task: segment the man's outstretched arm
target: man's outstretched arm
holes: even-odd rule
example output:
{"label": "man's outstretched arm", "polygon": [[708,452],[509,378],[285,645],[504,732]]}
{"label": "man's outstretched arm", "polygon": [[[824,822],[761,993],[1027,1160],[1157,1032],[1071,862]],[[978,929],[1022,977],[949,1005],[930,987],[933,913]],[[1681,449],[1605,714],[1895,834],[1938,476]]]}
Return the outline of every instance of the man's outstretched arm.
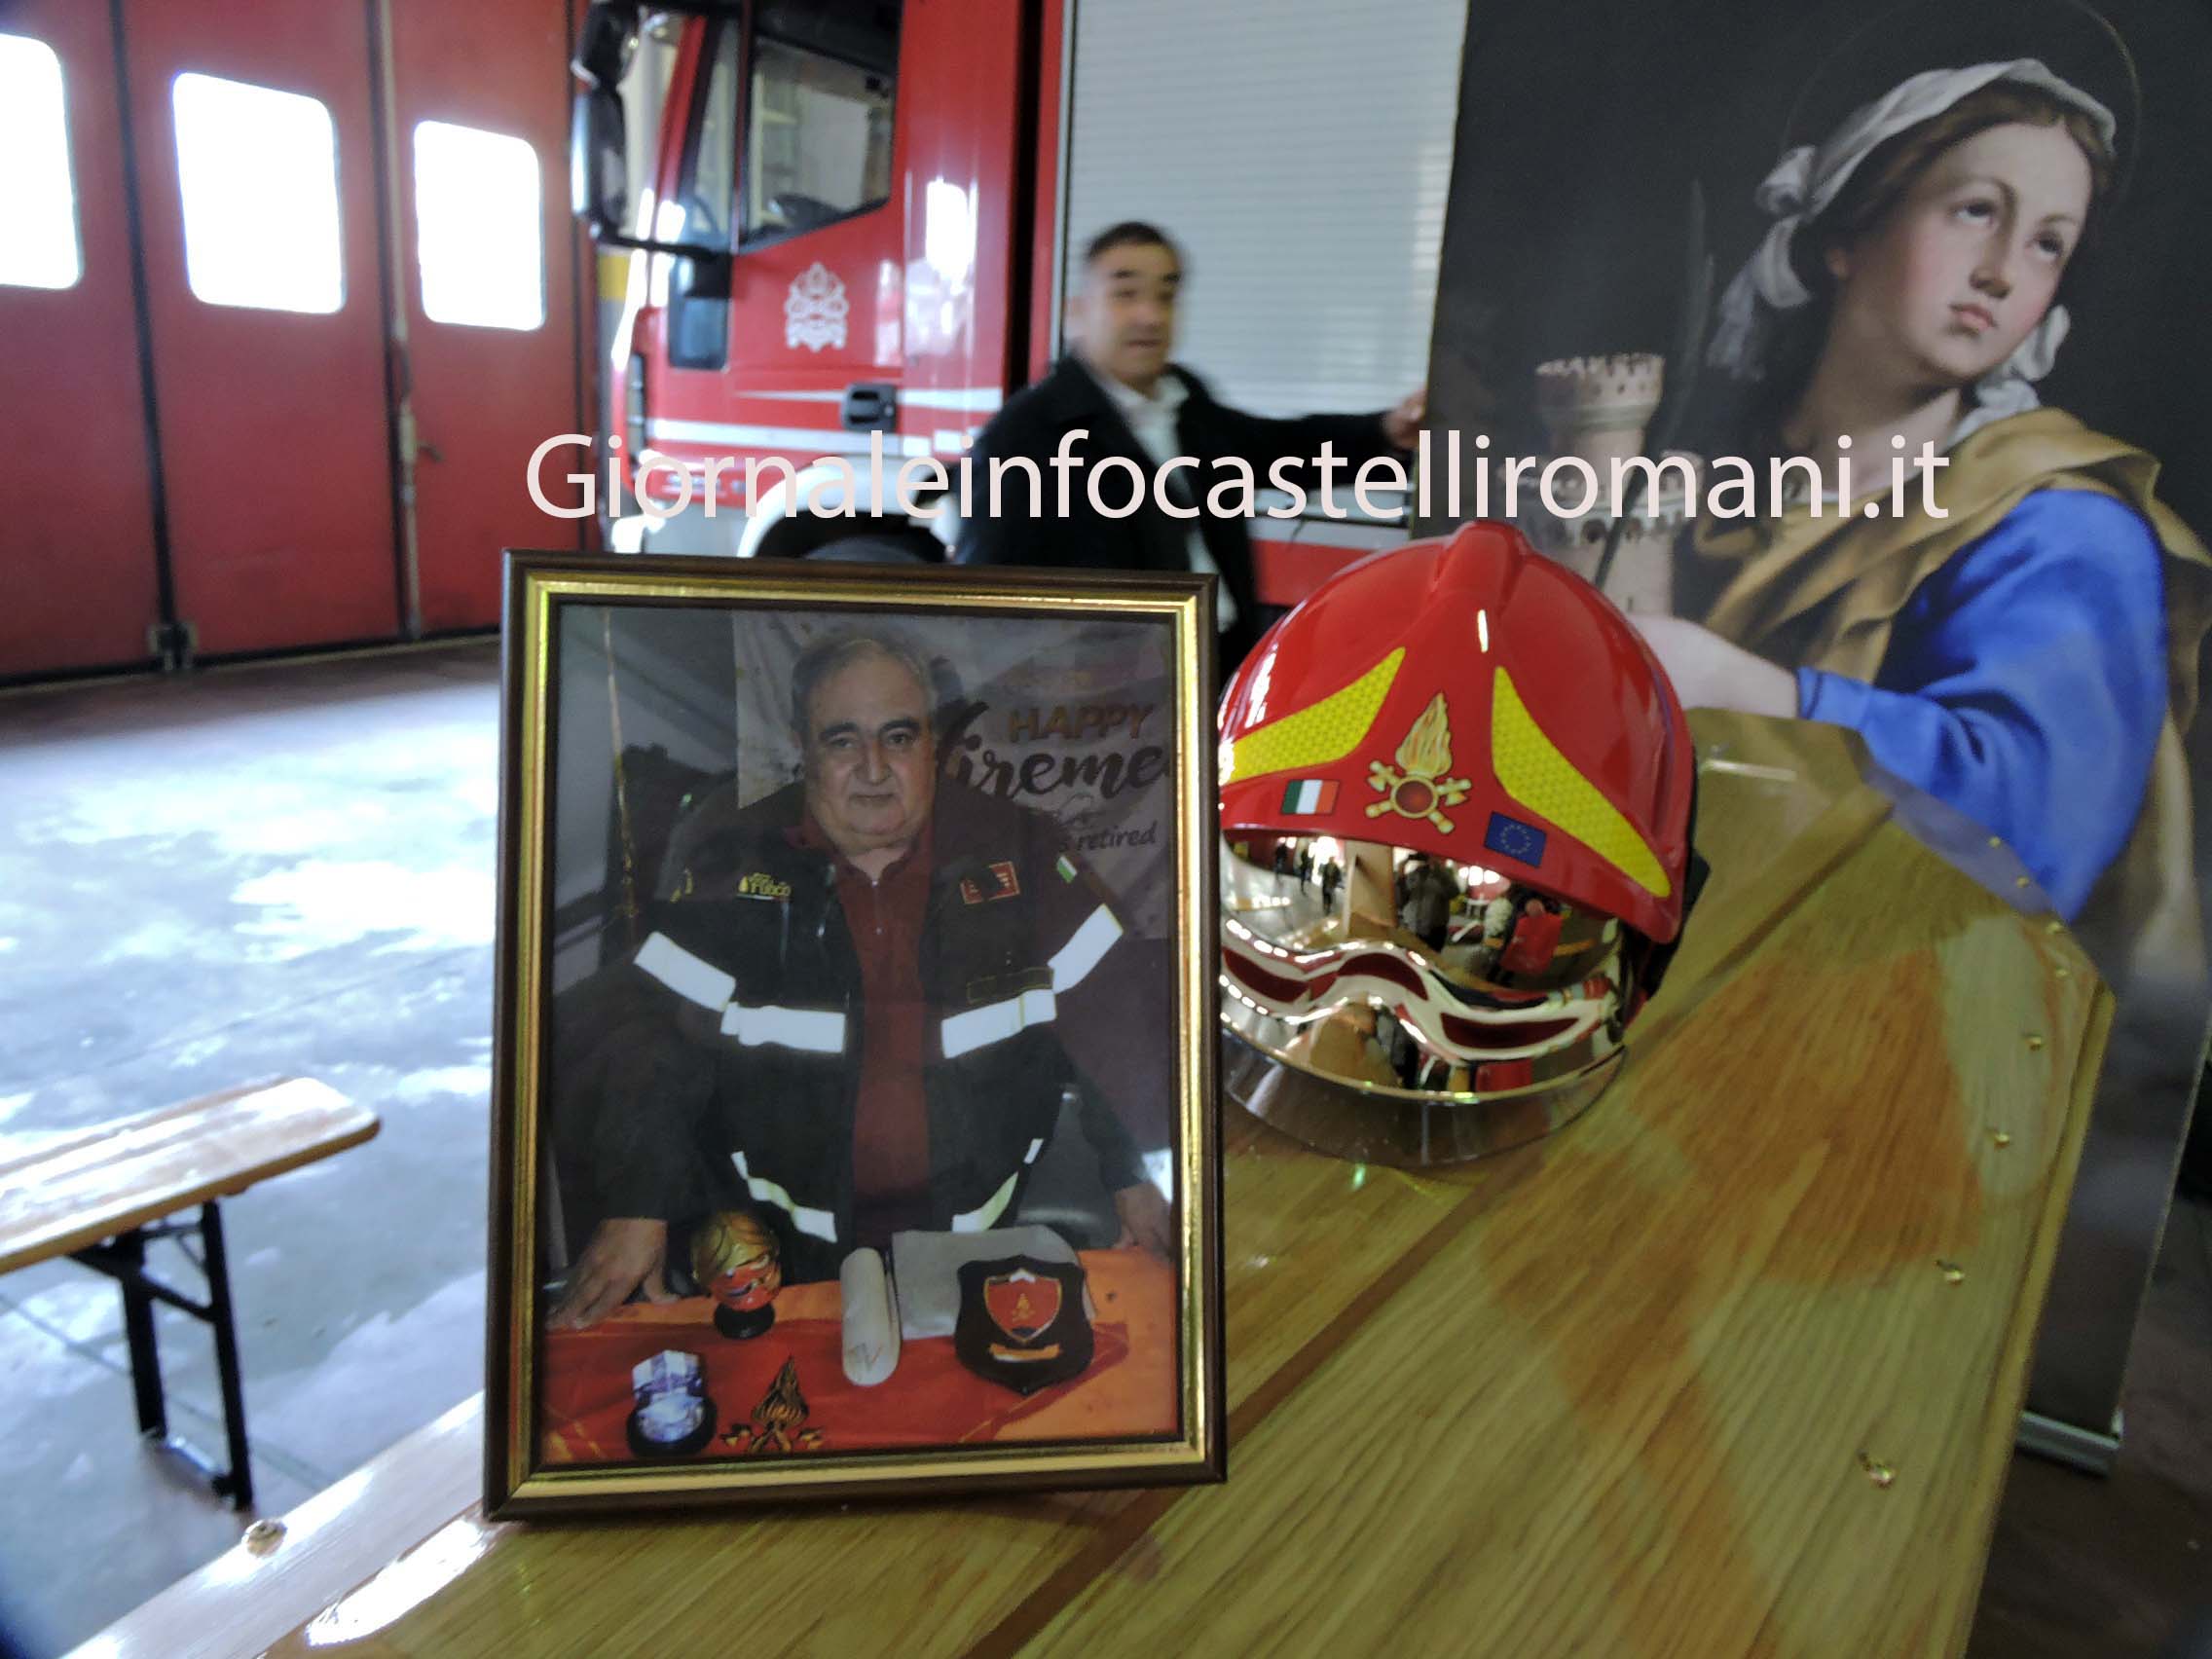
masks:
{"label": "man's outstretched arm", "polygon": [[671,1300],[664,1276],[669,1220],[693,1209],[698,1126],[713,1090],[713,1062],[682,1035],[664,1004],[665,992],[633,966],[614,969],[564,995],[556,1007],[558,1076],[556,1101],[558,1130],[571,1147],[571,1158],[584,1162],[594,1208],[604,1213],[570,1271],[565,1294],[550,1316],[555,1327],[589,1326],[642,1291],[651,1301]]}
{"label": "man's outstretched arm", "polygon": [[1352,464],[1413,449],[1425,412],[1425,391],[1416,391],[1391,409],[1368,414],[1319,414],[1288,419],[1256,416],[1220,403],[1198,382],[1194,393],[1205,400],[1205,418],[1223,447],[1264,473],[1280,461],[1299,465],[1303,483],[1310,490],[1315,485],[1309,463],[1317,458],[1323,442],[1330,444],[1332,453]]}

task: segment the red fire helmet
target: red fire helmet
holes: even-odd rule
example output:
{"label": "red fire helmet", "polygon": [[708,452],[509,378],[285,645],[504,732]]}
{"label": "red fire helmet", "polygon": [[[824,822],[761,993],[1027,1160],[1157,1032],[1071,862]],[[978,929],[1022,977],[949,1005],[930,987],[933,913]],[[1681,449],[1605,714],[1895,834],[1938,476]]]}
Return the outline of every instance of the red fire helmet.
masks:
{"label": "red fire helmet", "polygon": [[1703,873],[1690,846],[1695,759],[1681,707],[1655,657],[1624,616],[1588,582],[1539,554],[1510,526],[1479,522],[1454,535],[1379,554],[1335,575],[1275,625],[1231,682],[1220,713],[1225,1073],[1232,1094],[1264,1117],[1331,1151],[1399,1162],[1440,1162],[1516,1144],[1576,1116],[1613,1074],[1624,1031],[1656,984]]}

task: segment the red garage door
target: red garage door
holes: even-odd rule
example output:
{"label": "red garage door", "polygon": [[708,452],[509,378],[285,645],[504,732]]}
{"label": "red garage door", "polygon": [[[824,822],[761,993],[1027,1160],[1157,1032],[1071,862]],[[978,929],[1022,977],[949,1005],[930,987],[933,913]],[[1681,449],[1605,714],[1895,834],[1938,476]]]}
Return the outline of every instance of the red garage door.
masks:
{"label": "red garage door", "polygon": [[9,232],[0,244],[0,680],[148,661],[159,625],[203,655],[252,654],[495,623],[501,546],[575,542],[576,525],[540,514],[524,490],[525,461],[538,440],[578,426],[577,251],[563,182],[571,0],[495,0],[461,8],[405,0],[236,0],[219,8],[144,0],[23,0],[0,13],[0,137],[12,168]]}
{"label": "red garage door", "polygon": [[218,7],[129,0],[124,9],[169,544],[178,607],[206,654],[390,637],[399,631],[371,82],[371,38],[362,7],[318,0],[240,0]]}
{"label": "red garage door", "polygon": [[[550,517],[533,502],[526,489],[529,457],[548,436],[579,429],[582,397],[576,305],[578,240],[569,213],[566,160],[571,25],[564,0],[477,0],[463,8],[443,0],[393,0],[391,36],[408,383],[416,566],[423,626],[431,631],[497,621],[502,547],[577,545],[578,524]],[[558,505],[580,505],[580,489],[563,484],[546,492]],[[544,469],[557,480],[570,465]]]}
{"label": "red garage door", "polygon": [[108,11],[82,0],[28,0],[0,10],[0,148],[11,173],[7,228],[0,236],[0,679],[146,661],[149,631],[160,619],[154,484],[144,418],[122,129]]}

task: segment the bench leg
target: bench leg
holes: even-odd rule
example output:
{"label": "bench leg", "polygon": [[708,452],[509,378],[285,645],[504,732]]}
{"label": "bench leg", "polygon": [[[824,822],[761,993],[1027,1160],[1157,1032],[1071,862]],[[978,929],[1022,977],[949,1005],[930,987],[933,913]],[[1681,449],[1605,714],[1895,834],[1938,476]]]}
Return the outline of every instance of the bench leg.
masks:
{"label": "bench leg", "polygon": [[[234,1305],[219,1207],[213,1199],[203,1204],[198,1223],[158,1222],[74,1253],[76,1260],[116,1279],[121,1286],[137,1416],[142,1436],[163,1450],[177,1455],[205,1476],[215,1493],[240,1511],[251,1506],[253,1493]],[[154,1303],[163,1302],[207,1323],[213,1339],[223,1407],[228,1468],[218,1468],[194,1446],[168,1432],[154,1316]],[[145,1250],[148,1240],[195,1231],[201,1233],[207,1300],[200,1303],[146,1272]]]}
{"label": "bench leg", "polygon": [[[119,1277],[139,1430],[145,1438],[165,1442],[167,1434],[164,1389],[160,1366],[152,1297],[143,1286],[142,1278]],[[113,1252],[122,1263],[143,1274],[145,1239],[143,1231],[135,1230],[113,1240]]]}
{"label": "bench leg", "polygon": [[211,1199],[203,1206],[201,1226],[209,1292],[209,1309],[224,1409],[229,1471],[211,1478],[216,1493],[231,1497],[234,1509],[244,1510],[252,1504],[252,1485],[233,1301],[218,1204]]}

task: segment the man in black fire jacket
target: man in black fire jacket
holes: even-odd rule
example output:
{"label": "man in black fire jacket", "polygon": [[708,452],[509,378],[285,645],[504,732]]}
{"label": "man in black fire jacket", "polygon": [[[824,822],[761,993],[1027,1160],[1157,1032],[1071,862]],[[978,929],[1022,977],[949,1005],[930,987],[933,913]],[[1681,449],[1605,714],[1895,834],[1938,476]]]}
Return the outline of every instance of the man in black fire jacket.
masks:
{"label": "man in black fire jacket", "polygon": [[1049,817],[940,780],[927,669],[896,641],[851,634],[810,646],[793,672],[793,704],[802,781],[741,809],[729,789],[696,808],[670,854],[679,878],[635,958],[566,992],[556,1018],[556,1135],[591,1171],[601,1220],[574,1266],[555,1322],[588,1325],[638,1292],[662,1300],[670,1223],[747,1200],[777,1226],[788,1279],[830,1278],[854,1247],[885,1247],[898,1230],[977,1231],[1011,1219],[1029,1172],[1053,1130],[1065,1088],[1078,1089],[1082,1121],[1128,1241],[1171,1257],[1171,1216],[1120,1120],[1070,1064],[1054,1023],[1081,1015],[1085,981],[1111,974],[1122,928],[1105,894],[1064,849]]}

